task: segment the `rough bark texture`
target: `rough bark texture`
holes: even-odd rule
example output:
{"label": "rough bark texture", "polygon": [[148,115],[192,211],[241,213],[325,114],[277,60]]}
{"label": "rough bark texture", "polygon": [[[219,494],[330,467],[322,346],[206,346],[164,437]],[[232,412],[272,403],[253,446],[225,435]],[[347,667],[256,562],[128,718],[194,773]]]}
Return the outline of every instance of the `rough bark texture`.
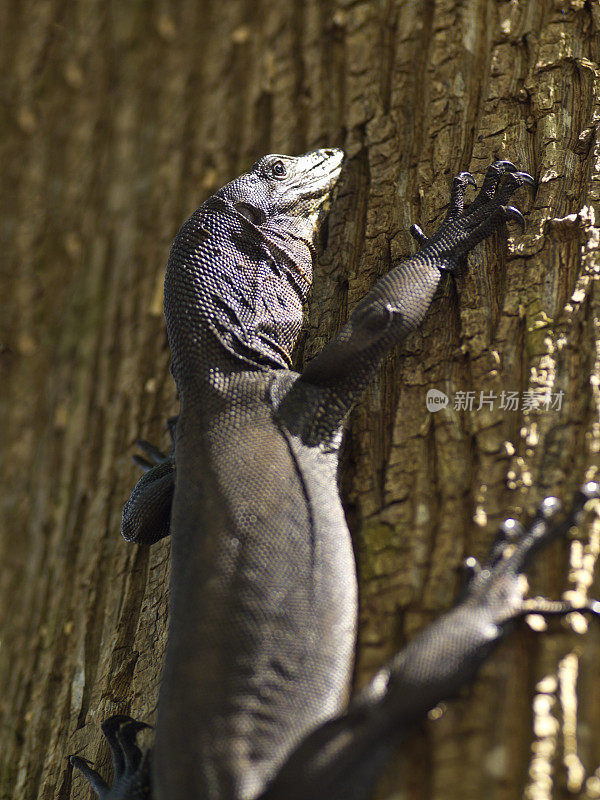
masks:
{"label": "rough bark texture", "polygon": [[[5,303],[0,329],[3,485],[0,545],[0,799],[7,800],[90,798],[92,793],[67,765],[67,753],[82,753],[107,772],[108,752],[98,732],[101,720],[118,711],[153,721],[167,618],[168,542],[146,550],[128,546],[119,536],[120,509],[138,474],[129,459],[137,436],[164,442],[163,419],[176,411],[161,309],[162,274],[170,242],[181,221],[211,192],[265,152],[296,153],[325,144],[345,147],[348,163],[317,274],[303,359],[314,354],[393,259],[410,252],[409,224],[419,220],[427,233],[443,213],[453,173],[469,168],[479,180],[491,159],[509,158],[541,180],[534,198],[522,191],[517,204],[527,212],[527,231],[480,246],[464,278],[446,285],[422,330],[391,358],[351,420],[342,482],[361,571],[362,621],[357,676],[359,685],[417,629],[452,603],[459,583],[457,569],[466,554],[483,555],[499,522],[553,492],[567,498],[584,475],[593,475],[600,445],[600,231],[594,215],[599,212],[600,12],[596,2],[545,0],[362,0],[128,2],[6,0],[0,7],[2,68],[0,160],[4,175],[0,214],[4,241],[0,287]],[[469,695],[414,732],[380,787],[381,797],[457,800],[531,798],[600,797],[600,638],[597,625],[580,635],[561,626],[542,636],[523,628],[496,654]],[[600,530],[594,528],[543,556],[535,573],[535,590],[556,596],[568,588],[600,595],[591,575],[600,546]],[[500,409],[500,391],[564,393],[562,408],[512,411]],[[428,389],[475,392],[473,410],[426,411],[425,396]],[[477,410],[481,391],[497,395],[494,407]]]}

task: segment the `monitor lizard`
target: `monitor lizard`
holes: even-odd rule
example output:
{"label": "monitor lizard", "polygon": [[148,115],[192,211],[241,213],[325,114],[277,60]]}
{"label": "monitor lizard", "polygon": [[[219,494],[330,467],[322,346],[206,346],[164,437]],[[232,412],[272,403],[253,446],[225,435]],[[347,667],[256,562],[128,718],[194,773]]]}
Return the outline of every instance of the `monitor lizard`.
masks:
{"label": "monitor lizard", "polygon": [[381,278],[358,305],[338,333],[299,375],[292,370],[292,359],[310,289],[319,230],[343,164],[341,149],[322,149],[297,157],[270,154],[207,200],[184,224],[173,243],[166,271],[164,304],[174,375],[181,403],[180,417],[171,426],[175,449],[169,458],[145,444],[147,459],[137,459],[146,469],[124,510],[122,532],[128,540],[148,545],[172,532],[169,630],[152,756],[142,755],[135,738],[144,724],[119,714],[102,726],[113,753],[115,779],[112,787],[79,755],[70,758],[103,800],[355,800],[366,798],[378,773],[412,723],[463,686],[517,618],[528,612],[563,614],[572,608],[567,603],[525,599],[522,573],[533,554],[550,539],[565,532],[599,488],[591,482],[582,489],[569,516],[557,522],[558,501],[547,497],[527,530],[510,520],[502,529],[483,568],[471,560],[468,584],[456,606],[420,633],[354,697],[350,698],[357,618],[357,582],[352,546],[338,492],[337,469],[344,422],[389,350],[422,322],[444,273],[454,273],[476,245],[510,220],[525,221],[509,199],[521,185],[534,186],[534,179],[508,161],[493,162],[474,201],[465,208],[464,195],[473,175],[463,171],[454,179],[447,216],[429,238],[415,225],[411,227],[420,248]]}

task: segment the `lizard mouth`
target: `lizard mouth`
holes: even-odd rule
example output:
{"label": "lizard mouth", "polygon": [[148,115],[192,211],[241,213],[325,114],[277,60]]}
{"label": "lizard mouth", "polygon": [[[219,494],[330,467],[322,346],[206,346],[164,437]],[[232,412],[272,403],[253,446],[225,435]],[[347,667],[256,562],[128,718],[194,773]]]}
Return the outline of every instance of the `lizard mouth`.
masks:
{"label": "lizard mouth", "polygon": [[308,187],[312,188],[316,193],[320,192],[327,192],[332,189],[340,174],[344,157],[344,152],[340,149],[336,148],[319,150],[306,156],[315,156],[319,159],[307,169],[303,176],[303,179]]}
{"label": "lizard mouth", "polygon": [[341,149],[334,148],[315,151],[299,158],[314,159],[314,163],[309,165],[302,172],[292,191],[295,195],[296,202],[300,207],[304,207],[305,214],[310,217],[320,211],[324,210],[329,204],[330,197],[340,175],[344,158],[344,153]]}

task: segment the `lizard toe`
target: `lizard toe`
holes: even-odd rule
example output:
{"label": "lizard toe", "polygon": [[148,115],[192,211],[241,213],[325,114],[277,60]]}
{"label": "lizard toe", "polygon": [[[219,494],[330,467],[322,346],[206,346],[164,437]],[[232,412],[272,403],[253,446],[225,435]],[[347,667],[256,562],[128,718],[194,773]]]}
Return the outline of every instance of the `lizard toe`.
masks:
{"label": "lizard toe", "polygon": [[82,774],[100,800],[108,800],[110,788],[97,771],[94,770],[86,759],[78,756],[71,755],[69,758],[69,763]]}
{"label": "lizard toe", "polygon": [[481,189],[474,201],[474,204],[480,204],[485,202],[490,199],[495,195],[498,185],[503,177],[508,174],[518,172],[517,168],[511,161],[505,160],[499,160],[494,162],[487,168],[482,185]]}
{"label": "lizard toe", "polygon": [[477,186],[476,182],[473,176],[470,172],[464,171],[454,178],[451,193],[449,206],[445,221],[448,222],[456,218],[463,212],[464,204],[464,197],[467,186],[471,185],[475,187]]}
{"label": "lizard toe", "polygon": [[[156,465],[168,460],[169,457],[158,448],[150,443],[146,440],[138,439],[135,444],[144,452],[147,458],[140,457],[139,455],[133,455],[132,460],[146,471]],[[147,469],[144,465],[148,465]]]}
{"label": "lizard toe", "polygon": [[525,531],[524,527],[519,521],[512,518],[507,518],[499,527],[491,547],[485,564],[486,568],[493,567],[503,556],[509,546],[512,545],[522,537]]}

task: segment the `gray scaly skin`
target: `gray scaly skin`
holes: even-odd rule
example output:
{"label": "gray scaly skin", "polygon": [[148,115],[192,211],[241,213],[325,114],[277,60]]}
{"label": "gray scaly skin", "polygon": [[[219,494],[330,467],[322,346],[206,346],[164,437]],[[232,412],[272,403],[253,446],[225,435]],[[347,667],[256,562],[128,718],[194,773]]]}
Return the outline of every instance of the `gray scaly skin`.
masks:
{"label": "gray scaly skin", "polygon": [[[431,239],[413,227],[421,249],[386,274],[362,300],[338,334],[299,376],[290,367],[310,287],[318,230],[342,165],[343,152],[329,148],[297,157],[268,155],[204,203],[180,229],[169,257],[165,285],[165,309],[174,376],[182,405],[170,458],[143,442],[148,459],[137,459],[146,471],[123,512],[123,533],[128,540],[149,544],[172,531],[170,621],[151,771],[152,797],[165,800],[363,800],[397,740],[413,722],[468,681],[513,620],[534,608],[543,613],[565,613],[570,607],[560,603],[524,601],[521,573],[532,553],[571,522],[597,487],[588,484],[566,523],[552,527],[555,502],[547,499],[530,528],[513,536],[501,533],[483,570],[475,567],[461,602],[410,642],[358,697],[349,700],[356,630],[357,588],[352,548],[336,483],[343,422],[389,350],[422,322],[444,272],[454,272],[470,250],[509,219],[524,220],[508,202],[514,191],[534,180],[505,160],[491,165],[476,200],[465,210],[462,197],[473,176],[463,172],[454,180],[449,211]],[[102,728],[115,754],[115,783],[111,789],[82,758],[71,757],[103,800],[140,800],[149,796],[150,766],[134,742],[140,725],[126,716],[108,719]]]}

